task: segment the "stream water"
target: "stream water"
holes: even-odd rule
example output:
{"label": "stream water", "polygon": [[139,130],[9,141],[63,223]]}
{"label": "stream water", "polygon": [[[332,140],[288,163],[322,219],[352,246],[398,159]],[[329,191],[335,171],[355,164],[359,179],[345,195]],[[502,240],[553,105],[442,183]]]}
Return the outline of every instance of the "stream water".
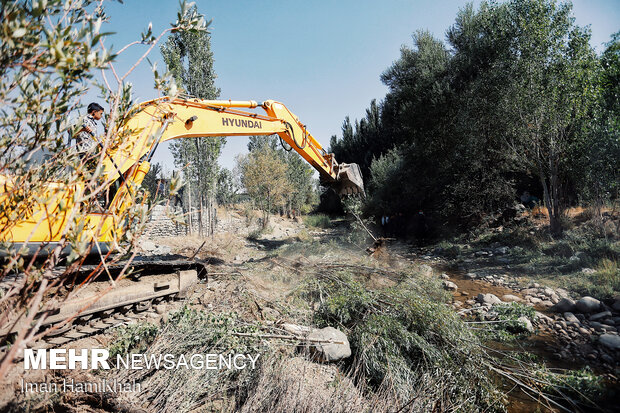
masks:
{"label": "stream water", "polygon": [[[567,369],[577,369],[583,366],[572,362],[557,359],[554,355],[553,346],[555,342],[554,338],[548,333],[537,332],[522,340],[512,343],[507,343],[491,341],[485,343],[491,353],[499,358],[504,357],[512,353],[527,352],[535,355],[539,362],[544,362],[548,368]],[[494,285],[486,281],[467,279],[464,272],[447,268],[441,268],[442,271],[449,275],[451,281],[458,285],[458,290],[452,293],[455,300],[464,302],[469,299],[475,299],[479,293],[488,294],[493,294],[500,298],[504,295],[509,294],[524,298],[520,293],[503,286]],[[502,389],[507,393],[508,399],[507,408],[509,413],[525,413],[533,412],[538,410],[542,412],[549,411],[546,407],[523,392],[511,382],[505,380],[500,380]],[[548,313],[547,309],[535,307],[536,310],[542,313]]]}

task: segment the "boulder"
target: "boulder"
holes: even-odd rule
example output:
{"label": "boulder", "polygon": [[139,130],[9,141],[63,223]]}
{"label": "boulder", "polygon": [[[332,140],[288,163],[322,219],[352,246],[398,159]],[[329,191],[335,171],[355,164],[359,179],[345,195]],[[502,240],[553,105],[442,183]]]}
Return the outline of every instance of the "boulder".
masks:
{"label": "boulder", "polygon": [[430,276],[433,274],[433,270],[432,267],[426,264],[422,264],[419,268],[421,275],[426,276]]}
{"label": "boulder", "polygon": [[445,273],[442,273],[440,276],[440,278],[443,280],[447,280],[451,278]]}
{"label": "boulder", "polygon": [[526,300],[533,304],[538,304],[542,302],[542,300],[541,299],[537,297],[528,296],[527,295]]}
{"label": "boulder", "polygon": [[590,334],[590,332],[586,329],[582,327],[579,327],[577,330],[580,334],[589,336]]}
{"label": "boulder", "polygon": [[531,333],[535,332],[531,322],[527,317],[523,316],[522,316],[517,319],[517,320],[522,326],[524,329]]}
{"label": "boulder", "polygon": [[588,319],[590,321],[598,321],[612,316],[612,313],[609,311],[604,311],[599,313],[591,315]]}
{"label": "boulder", "polygon": [[477,278],[478,278],[477,274],[473,273],[470,272],[465,274],[464,278],[468,280],[473,280]]}
{"label": "boulder", "polygon": [[501,299],[504,302],[519,302],[523,300],[519,297],[514,295],[508,294],[504,295],[503,295]]}
{"label": "boulder", "polygon": [[497,304],[501,304],[502,302],[498,297],[493,294],[488,293],[488,294],[479,293],[477,297],[477,301],[484,304],[494,305]]}
{"label": "boulder", "polygon": [[573,313],[569,312],[565,312],[564,315],[564,317],[568,323],[572,323],[577,325],[581,324],[579,320]]}
{"label": "boulder", "polygon": [[351,355],[351,350],[347,336],[344,333],[337,329],[332,327],[326,327],[326,328],[315,330],[308,334],[307,338],[310,343],[311,348],[316,355],[319,361],[326,362],[336,361],[347,358]]}
{"label": "boulder", "polygon": [[535,312],[536,316],[536,320],[541,321],[539,322],[549,323],[553,321],[551,318],[540,312],[537,311]]}
{"label": "boulder", "polygon": [[443,286],[445,290],[452,291],[457,291],[458,287],[454,282],[444,280],[443,282]]}
{"label": "boulder", "polygon": [[620,298],[615,298],[615,300],[613,304],[611,306],[613,310],[620,312]]}
{"label": "boulder", "polygon": [[560,313],[570,312],[574,312],[576,310],[576,306],[575,301],[570,298],[562,298],[559,302],[552,306],[551,310]]}
{"label": "boulder", "polygon": [[620,336],[612,334],[602,334],[599,338],[599,343],[604,346],[610,349],[615,351],[620,350]]}
{"label": "boulder", "polygon": [[576,302],[576,306],[577,310],[583,313],[588,313],[596,311],[600,308],[600,301],[592,297],[587,296],[583,297]]}

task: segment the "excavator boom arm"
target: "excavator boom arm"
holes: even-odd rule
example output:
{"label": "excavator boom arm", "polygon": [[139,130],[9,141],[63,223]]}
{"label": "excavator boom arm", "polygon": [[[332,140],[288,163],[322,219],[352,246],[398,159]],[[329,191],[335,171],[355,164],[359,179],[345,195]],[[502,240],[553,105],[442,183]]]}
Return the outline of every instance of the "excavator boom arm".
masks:
{"label": "excavator boom arm", "polygon": [[[107,177],[113,179],[125,172],[146,155],[149,160],[159,143],[174,139],[211,136],[277,135],[319,172],[323,184],[334,186],[339,193],[356,193],[363,192],[363,182],[357,166],[339,165],[331,155],[326,153],[320,144],[292,112],[282,103],[270,100],[259,104],[255,101],[193,100],[170,98],[161,98],[139,104],[134,109],[134,113],[122,128],[130,132],[116,135],[124,136],[123,141],[113,146],[104,164],[104,170]],[[261,107],[266,114],[246,111]]]}

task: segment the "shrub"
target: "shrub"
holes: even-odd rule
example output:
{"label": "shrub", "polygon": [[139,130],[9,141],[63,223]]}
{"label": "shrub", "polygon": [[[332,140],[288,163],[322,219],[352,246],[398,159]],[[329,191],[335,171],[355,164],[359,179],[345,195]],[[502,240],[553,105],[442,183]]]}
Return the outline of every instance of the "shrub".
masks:
{"label": "shrub", "polygon": [[596,274],[599,284],[608,285],[613,289],[617,291],[620,290],[620,268],[618,265],[617,261],[613,261],[604,257],[599,263]]}
{"label": "shrub", "polygon": [[263,229],[259,228],[252,231],[248,234],[247,239],[255,241],[256,240],[258,240],[263,233]]}
{"label": "shrub", "polygon": [[562,241],[554,242],[543,247],[543,253],[547,255],[558,256],[567,258],[572,256],[575,252],[573,247],[570,242],[564,240]]}
{"label": "shrub", "polygon": [[592,401],[603,400],[606,392],[603,378],[594,374],[588,366],[582,369],[565,373],[555,373],[543,368],[538,373],[541,378],[545,379],[549,383],[544,390],[564,400],[568,397],[582,403],[587,406],[592,406]]}
{"label": "shrub", "polygon": [[491,318],[494,322],[489,324],[487,329],[482,330],[482,336],[488,339],[504,342],[508,342],[513,340],[523,334],[530,334],[523,322],[518,318],[525,317],[530,320],[535,319],[535,310],[531,307],[520,303],[512,302],[512,303],[497,305],[488,313],[486,318]]}
{"label": "shrub", "polygon": [[[213,406],[214,400],[233,400],[236,394],[244,394],[260,369],[194,369],[190,368],[166,369],[145,369],[139,370],[110,370],[108,374],[115,374],[117,379],[126,381],[130,377],[143,384],[145,390],[140,396],[149,402],[149,410],[161,412],[183,412],[192,411],[198,406]],[[225,357],[229,354],[260,354],[256,363],[261,364],[263,358],[269,355],[268,348],[262,345],[256,338],[237,336],[231,332],[253,334],[258,331],[258,326],[242,321],[235,312],[214,314],[184,306],[171,314],[167,323],[161,327],[148,348],[149,354],[172,354],[178,357],[193,354],[221,354]]]}
{"label": "shrub", "polygon": [[330,218],[324,214],[315,214],[304,217],[304,223],[307,227],[324,228],[331,228],[332,226]]}
{"label": "shrub", "polygon": [[115,330],[116,336],[115,340],[109,345],[110,356],[114,358],[117,355],[123,355],[132,352],[140,353],[144,352],[153,341],[160,329],[154,324],[146,322],[119,327]]}
{"label": "shrub", "polygon": [[441,241],[437,246],[434,253],[440,254],[446,257],[453,259],[458,257],[461,253],[461,249],[459,246],[447,241]]}
{"label": "shrub", "polygon": [[380,290],[370,290],[354,279],[350,273],[340,272],[320,276],[308,285],[309,297],[322,297],[323,301],[315,314],[315,322],[320,326],[337,325],[347,331],[353,355],[348,367],[376,392],[388,385],[401,402],[416,398],[416,406],[423,410],[439,402],[444,409],[479,410],[494,410],[493,403],[496,396],[496,391],[488,376],[480,371],[484,364],[484,356],[475,337],[459,318],[446,304],[446,296],[439,286],[423,280],[415,274],[404,274],[396,287]]}
{"label": "shrub", "polygon": [[501,232],[497,232],[489,234],[485,234],[475,241],[478,243],[489,245],[495,243],[512,247],[518,246],[530,250],[537,250],[540,248],[541,240],[533,233],[533,228],[526,226],[516,226],[514,227],[507,228]]}

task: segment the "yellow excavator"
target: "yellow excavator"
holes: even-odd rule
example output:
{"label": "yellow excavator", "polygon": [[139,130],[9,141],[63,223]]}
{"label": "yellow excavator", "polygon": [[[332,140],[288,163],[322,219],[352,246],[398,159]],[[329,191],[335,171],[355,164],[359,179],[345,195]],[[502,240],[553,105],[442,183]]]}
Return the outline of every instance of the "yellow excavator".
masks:
{"label": "yellow excavator", "polygon": [[[363,181],[358,165],[354,164],[337,163],[332,154],[328,154],[293,113],[282,103],[270,100],[260,103],[253,101],[207,100],[164,97],[137,104],[131,109],[131,114],[120,130],[112,135],[119,137],[107,147],[103,163],[102,181],[111,186],[115,181],[121,185],[103,212],[90,213],[84,217],[78,217],[83,235],[82,239],[88,243],[93,240],[106,249],[127,229],[122,222],[123,212],[134,203],[135,188],[141,184],[150,167],[149,162],[160,143],[174,139],[210,136],[267,135],[276,134],[319,172],[322,185],[331,187],[340,195],[363,194]],[[12,220],[7,218],[0,220],[0,241],[27,248],[31,253],[42,245],[46,245],[48,250],[61,241],[76,218],[71,216],[73,206],[85,193],[85,183],[76,183],[70,186],[50,182],[36,198],[25,219]],[[0,203],[9,201],[11,192],[20,190],[14,187],[12,177],[0,175]],[[247,110],[261,107],[265,114]]]}

